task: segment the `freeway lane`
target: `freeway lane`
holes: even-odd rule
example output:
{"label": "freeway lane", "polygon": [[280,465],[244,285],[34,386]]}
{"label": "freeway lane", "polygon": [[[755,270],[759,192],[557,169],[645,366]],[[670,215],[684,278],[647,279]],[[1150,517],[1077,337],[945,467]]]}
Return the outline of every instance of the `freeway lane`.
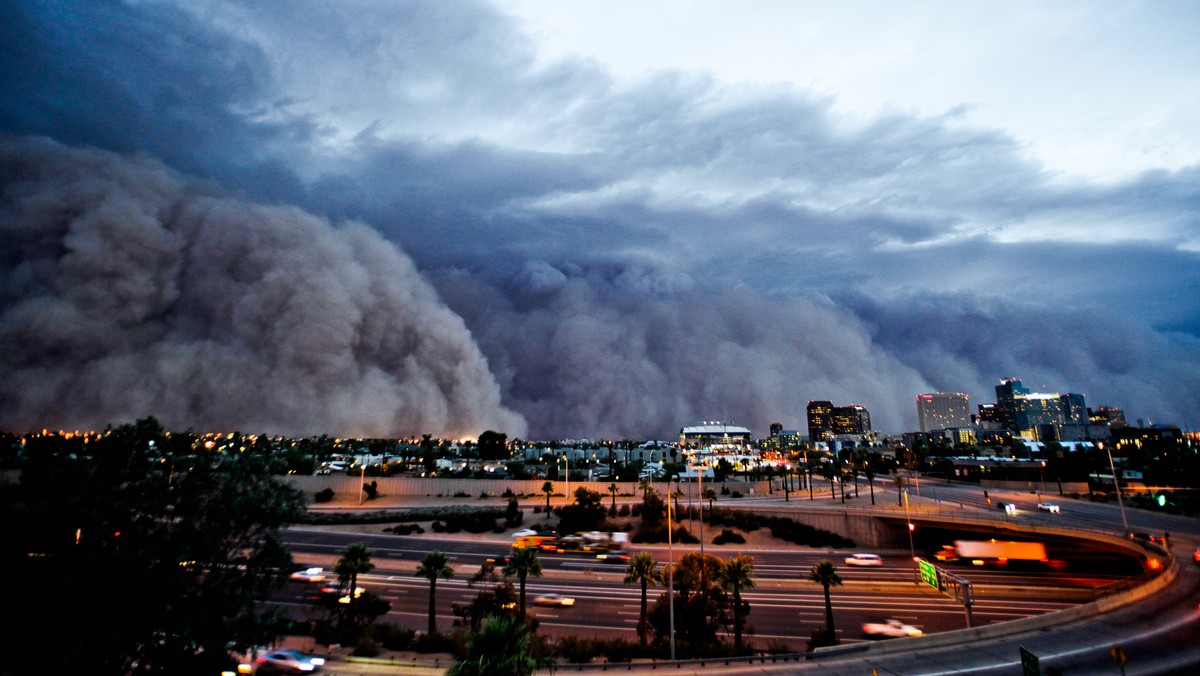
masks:
{"label": "freeway lane", "polygon": [[[621,583],[619,575],[567,576],[552,573],[543,578],[531,579],[527,585],[530,599],[538,594],[556,592],[578,599],[574,608],[532,608],[531,612],[542,621],[542,630],[549,635],[572,634],[633,638],[640,601],[640,589]],[[840,636],[848,642],[863,639],[858,629],[861,623],[895,616],[932,633],[964,627],[964,611],[951,600],[930,589],[910,584],[890,584],[877,589],[860,589],[854,585],[833,589],[832,596]],[[792,642],[798,651],[811,630],[824,623],[824,603],[821,588],[808,582],[805,587],[789,583],[771,589],[767,584],[743,594],[752,607],[750,619],[759,639]],[[360,584],[394,604],[388,619],[407,627],[424,628],[429,584],[407,570],[398,575],[376,574],[360,575]],[[977,624],[1003,621],[1069,607],[1073,602],[1032,599],[996,599],[981,599],[974,610]],[[451,602],[467,603],[475,592],[466,586],[465,576],[438,583],[439,627],[448,628],[453,618],[449,611]],[[310,605],[301,583],[294,583],[278,600],[297,610],[299,618],[319,616],[321,610]],[[651,603],[662,590],[651,590]]]}
{"label": "freeway lane", "polygon": [[[882,568],[854,568],[840,564],[845,554],[806,549],[755,551],[758,587],[745,595],[752,607],[750,622],[761,645],[777,640],[801,651],[810,632],[825,622],[822,588],[805,580],[810,566],[823,558],[833,558],[847,585],[832,589],[836,625],[843,641],[862,641],[861,623],[895,617],[931,633],[965,627],[963,608],[934,590],[914,584],[911,565],[906,554],[885,554]],[[502,554],[506,543],[468,541],[297,529],[288,531],[285,538],[300,563],[330,567],[349,543],[364,542],[371,548],[378,570],[360,578],[360,583],[394,604],[387,620],[419,630],[425,626],[428,583],[412,575],[417,563],[434,546],[448,553],[457,578],[438,583],[439,627],[448,628],[452,622],[451,602],[465,603],[476,593],[465,584],[485,558]],[[532,611],[542,622],[543,632],[552,635],[570,634],[633,638],[641,591],[622,582],[624,567],[570,556],[548,554],[542,557],[547,576],[528,580],[529,596],[556,591],[579,600],[573,608],[538,608]],[[1093,575],[1075,576],[1060,571],[973,570],[964,573],[977,578],[976,626],[1045,613],[1090,600],[1092,587],[1112,581],[1116,576]],[[277,600],[287,605],[297,619],[315,616],[301,584],[295,583]],[[647,547],[661,561],[668,559],[666,547]],[[662,590],[650,590],[651,604]],[[716,551],[717,556],[728,557],[732,552]]]}

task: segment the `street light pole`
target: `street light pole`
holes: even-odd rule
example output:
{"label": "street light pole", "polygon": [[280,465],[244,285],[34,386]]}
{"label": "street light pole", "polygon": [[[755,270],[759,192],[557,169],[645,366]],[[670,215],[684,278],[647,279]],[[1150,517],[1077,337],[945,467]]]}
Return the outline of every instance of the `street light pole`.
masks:
{"label": "street light pole", "polygon": [[570,504],[570,487],[569,464],[569,458],[565,450],[562,458],[565,468],[565,489],[566,493],[565,498],[565,504]]}
{"label": "street light pole", "polygon": [[365,485],[365,458],[359,462],[361,462],[361,467],[360,490],[359,494],[360,498],[359,504],[362,505],[364,501]]}
{"label": "street light pole", "polygon": [[919,585],[920,581],[919,565],[916,560],[913,536],[914,527],[909,512],[909,495],[906,488],[903,493],[907,527],[910,544],[910,556],[914,566],[914,582]]}
{"label": "street light pole", "polygon": [[700,538],[700,551],[703,558],[704,553],[704,516],[703,509],[704,495],[702,486],[703,484],[703,473],[705,465],[701,464],[698,470],[698,481],[697,483],[699,496],[700,518],[699,528]]}
{"label": "street light pole", "polygon": [[1110,463],[1110,468],[1116,491],[1123,524],[1125,532],[1129,533],[1129,527],[1125,511],[1123,505],[1122,493],[1119,485],[1117,481],[1117,477],[1111,452],[1111,448],[1106,449]]}
{"label": "street light pole", "polygon": [[811,473],[811,469],[808,462],[807,454],[807,450],[803,451],[804,456],[805,470],[806,482],[810,495],[810,500],[811,502],[814,498]]}
{"label": "street light pole", "polygon": [[674,568],[673,557],[673,542],[671,510],[671,498],[669,490],[666,502],[668,525],[669,563],[668,572],[669,616],[670,652],[670,658],[673,662],[676,657],[675,624],[673,581]]}

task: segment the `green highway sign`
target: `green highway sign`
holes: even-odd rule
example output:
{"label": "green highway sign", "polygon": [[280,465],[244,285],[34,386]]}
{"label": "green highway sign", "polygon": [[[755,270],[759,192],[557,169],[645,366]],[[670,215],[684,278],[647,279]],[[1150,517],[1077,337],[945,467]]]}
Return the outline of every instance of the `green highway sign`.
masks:
{"label": "green highway sign", "polygon": [[921,581],[936,589],[940,590],[939,577],[936,569],[934,565],[922,559],[918,559]]}

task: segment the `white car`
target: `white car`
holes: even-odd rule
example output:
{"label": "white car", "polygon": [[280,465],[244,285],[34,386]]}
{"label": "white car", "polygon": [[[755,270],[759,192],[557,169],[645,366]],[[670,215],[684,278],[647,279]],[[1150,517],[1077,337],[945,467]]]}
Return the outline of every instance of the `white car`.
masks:
{"label": "white car", "polygon": [[575,605],[575,599],[558,594],[545,594],[534,597],[534,605],[568,607]]}
{"label": "white car", "polygon": [[520,537],[535,536],[538,534],[536,530],[530,529],[522,529],[514,532],[512,535],[513,539]]}
{"label": "white car", "polygon": [[290,579],[296,581],[314,583],[325,581],[326,577],[321,567],[313,567],[302,570],[296,571],[290,574]]}
{"label": "white car", "polygon": [[282,671],[304,673],[308,673],[320,671],[325,663],[323,658],[311,656],[294,649],[268,650],[257,658],[256,663],[258,670],[267,671]]}
{"label": "white car", "polygon": [[1037,508],[1040,510],[1047,511],[1051,513],[1058,513],[1062,510],[1059,505],[1051,503],[1038,503]]}
{"label": "white car", "polygon": [[919,636],[923,634],[922,630],[895,619],[889,619],[882,622],[874,623],[864,623],[862,626],[863,633],[869,637],[892,638],[900,637]]}
{"label": "white car", "polygon": [[852,566],[882,566],[883,562],[880,556],[874,554],[860,553],[856,553],[845,559],[845,564]]}

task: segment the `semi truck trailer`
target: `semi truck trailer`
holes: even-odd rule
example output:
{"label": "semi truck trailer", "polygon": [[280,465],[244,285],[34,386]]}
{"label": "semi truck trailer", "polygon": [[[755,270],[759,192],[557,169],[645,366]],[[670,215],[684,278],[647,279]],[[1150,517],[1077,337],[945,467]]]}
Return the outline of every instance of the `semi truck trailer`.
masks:
{"label": "semi truck trailer", "polygon": [[1036,542],[999,541],[994,539],[983,541],[956,540],[953,545],[946,545],[935,557],[941,561],[968,561],[975,565],[1004,565],[1011,561],[1026,561],[1047,562],[1048,558],[1044,544]]}

